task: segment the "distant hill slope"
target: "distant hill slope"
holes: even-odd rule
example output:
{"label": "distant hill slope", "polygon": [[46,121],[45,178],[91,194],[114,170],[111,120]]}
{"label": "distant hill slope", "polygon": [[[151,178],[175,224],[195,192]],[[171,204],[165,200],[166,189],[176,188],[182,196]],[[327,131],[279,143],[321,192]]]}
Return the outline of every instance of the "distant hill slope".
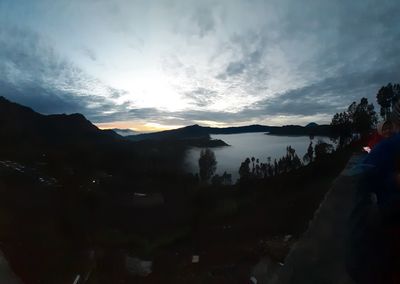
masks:
{"label": "distant hill slope", "polygon": [[43,160],[45,156],[56,161],[60,164],[72,162],[73,164],[84,166],[85,163],[90,161],[93,165],[102,161],[101,164],[110,164],[111,157],[116,157],[116,153],[121,152],[124,156],[128,156],[130,147],[123,137],[110,130],[100,130],[81,114],[71,114],[43,115],[36,112],[29,108],[9,101],[3,97],[0,97],[0,131],[1,135],[0,144],[0,156],[4,159],[10,159],[30,161],[38,161]]}
{"label": "distant hill slope", "polygon": [[189,128],[186,136],[175,143],[171,143],[167,140],[150,140],[132,141],[121,136],[112,130],[101,130],[94,125],[81,114],[74,114],[68,115],[64,114],[46,115],[39,114],[30,108],[11,102],[0,95],[0,159],[8,159],[20,161],[53,161],[62,167],[68,163],[80,168],[80,171],[93,170],[94,168],[111,169],[116,172],[121,172],[121,169],[132,168],[138,173],[147,172],[154,169],[154,165],[157,165],[157,170],[165,172],[179,170],[186,149],[191,146],[204,147],[213,147],[228,146],[223,140],[211,140],[208,135],[195,135],[198,131],[194,131]]}
{"label": "distant hill slope", "polygon": [[322,125],[313,124],[305,126],[291,125],[287,125],[279,127],[270,127],[269,134],[274,135],[295,136],[327,136],[331,136],[331,129],[330,125]]}
{"label": "distant hill slope", "polygon": [[139,133],[130,129],[123,129],[116,128],[112,129],[109,130],[111,130],[122,136],[138,135]]}
{"label": "distant hill slope", "polygon": [[40,147],[69,147],[74,146],[81,147],[93,147],[97,145],[107,145],[112,144],[116,147],[121,147],[121,143],[117,145],[112,142],[121,141],[144,141],[148,140],[159,141],[179,140],[182,146],[215,147],[228,145],[220,140],[210,140],[210,134],[232,134],[258,132],[262,132],[274,135],[311,135],[330,136],[330,126],[311,123],[305,127],[301,126],[293,125],[279,127],[275,126],[254,125],[235,127],[219,128],[194,125],[167,131],[126,136],[125,138],[119,135],[114,130],[101,130],[94,125],[81,114],[70,114],[42,115],[27,107],[9,101],[5,98],[0,96],[0,127],[2,139],[0,142],[0,146],[16,149],[25,147],[31,150],[39,150]]}
{"label": "distant hill slope", "polygon": [[135,135],[132,135],[125,137],[133,141],[150,140],[173,140],[192,139],[205,138],[209,138],[209,129],[205,127],[202,127],[198,125],[194,125],[186,127],[158,132],[151,133],[147,133]]}
{"label": "distant hill slope", "polygon": [[268,126],[255,125],[236,127],[219,128],[209,127],[205,127],[201,126],[197,125],[186,126],[186,127],[158,132],[141,134],[137,135],[127,136],[127,138],[133,141],[150,140],[170,140],[191,139],[195,139],[208,137],[212,134],[236,134],[240,133],[263,132],[267,132],[272,128]]}
{"label": "distant hill slope", "polygon": [[316,127],[319,125],[317,123],[313,122],[309,123],[304,127]]}
{"label": "distant hill slope", "polygon": [[202,127],[198,125],[193,125],[186,127],[158,132],[126,136],[125,138],[135,142],[140,141],[168,141],[172,140],[176,142],[182,143],[189,146],[204,147],[212,147],[229,146],[224,141],[216,139],[211,139],[210,134],[210,127]]}
{"label": "distant hill slope", "polygon": [[0,97],[0,126],[2,139],[1,144],[28,143],[32,145],[58,145],[88,143],[107,143],[122,139],[122,137],[111,130],[100,130],[81,114],[74,114],[68,115],[64,114],[50,115],[43,115],[38,113],[27,107],[9,101],[3,97]]}
{"label": "distant hill slope", "polygon": [[311,123],[306,126],[291,125],[283,126],[274,126],[254,125],[235,127],[220,128],[210,127],[205,127],[197,125],[193,125],[181,128],[151,133],[127,136],[127,138],[133,141],[152,140],[169,140],[194,139],[208,137],[212,134],[233,134],[263,132],[273,135],[285,135],[289,136],[293,135],[300,136],[307,136],[311,135],[322,136],[331,136],[331,129],[329,125],[319,125],[315,123]]}

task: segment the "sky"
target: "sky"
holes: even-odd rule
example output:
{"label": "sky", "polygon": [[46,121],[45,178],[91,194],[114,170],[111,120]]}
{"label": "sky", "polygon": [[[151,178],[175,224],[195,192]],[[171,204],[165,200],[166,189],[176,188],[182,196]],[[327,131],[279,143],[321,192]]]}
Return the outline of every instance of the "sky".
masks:
{"label": "sky", "polygon": [[26,105],[43,114],[64,113],[81,113],[101,128],[128,128],[139,131],[150,131],[173,128],[194,124],[224,127],[237,125],[260,124],[273,125],[319,123],[329,123],[333,114],[344,109],[353,101],[366,97],[373,102],[380,87],[390,82],[400,82],[400,18],[398,14],[400,4],[399,0],[231,0],[152,0],[0,0],[0,94],[13,101]]}

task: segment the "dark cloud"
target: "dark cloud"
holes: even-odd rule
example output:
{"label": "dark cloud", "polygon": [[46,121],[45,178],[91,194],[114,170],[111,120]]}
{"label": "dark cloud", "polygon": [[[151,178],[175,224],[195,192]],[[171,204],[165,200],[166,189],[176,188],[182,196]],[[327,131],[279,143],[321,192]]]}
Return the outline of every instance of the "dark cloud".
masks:
{"label": "dark cloud", "polygon": [[185,96],[188,99],[196,106],[202,107],[206,107],[212,104],[218,95],[219,94],[215,91],[204,88],[197,88],[197,89],[191,92],[186,93]]}
{"label": "dark cloud", "polygon": [[116,99],[125,94],[125,92],[107,86],[89,76],[69,62],[57,55],[48,42],[32,31],[2,26],[0,30],[0,74],[0,94],[16,102],[27,105],[44,114],[59,113],[73,113],[80,112],[92,119],[100,119],[108,114],[106,112],[126,112],[127,105],[117,105],[110,100]]}
{"label": "dark cloud", "polygon": [[44,114],[61,113],[66,113],[77,112],[84,109],[79,101],[78,103],[74,96],[65,97],[63,100],[63,96],[57,95],[53,93],[49,90],[47,90],[40,86],[32,84],[28,84],[20,85],[18,87],[3,81],[0,81],[0,95],[5,97],[15,102],[32,107],[34,110]]}
{"label": "dark cloud", "polygon": [[240,114],[246,117],[253,118],[265,115],[272,116],[276,115],[293,116],[297,115],[304,116],[311,116],[320,114],[331,115],[346,108],[352,101],[358,101],[363,97],[368,98],[370,102],[376,103],[376,94],[381,85],[385,85],[390,81],[396,81],[400,76],[399,71],[388,69],[381,70],[367,71],[363,73],[355,73],[343,74],[333,77],[327,78],[316,83],[299,88],[290,90],[282,94],[279,94],[272,98],[267,98],[242,111]]}
{"label": "dark cloud", "polygon": [[237,75],[243,73],[244,70],[246,66],[244,62],[237,61],[239,62],[230,62],[227,67],[224,75],[231,76]]}
{"label": "dark cloud", "polygon": [[115,89],[105,85],[89,76],[69,62],[57,55],[48,42],[31,31],[7,27],[1,27],[0,32],[0,73],[4,76],[0,77],[0,95],[18,103],[32,107],[36,111],[44,114],[63,113],[81,113],[94,122],[110,122],[120,120],[148,119],[153,120],[160,117],[160,112],[153,108],[132,109],[129,103],[117,104],[113,100],[125,95],[125,91]]}
{"label": "dark cloud", "polygon": [[[239,84],[245,88],[246,92],[251,93],[256,93],[266,89],[268,73],[270,72],[268,69],[268,63],[264,58],[265,54],[267,51],[267,41],[266,36],[258,32],[247,32],[249,33],[239,35],[235,34],[224,48],[231,51],[235,55],[235,59],[228,62],[224,70],[215,78],[235,85]],[[222,49],[220,52],[224,52]]]}
{"label": "dark cloud", "polygon": [[95,118],[102,113],[113,110],[115,106],[104,98],[92,95],[84,95],[80,96],[56,89],[51,88],[47,88],[31,82],[20,84],[16,86],[0,80],[0,95],[18,103],[32,107],[34,110],[43,114],[66,113],[82,113],[91,118]]}
{"label": "dark cloud", "polygon": [[94,109],[93,113],[87,116],[94,122],[99,123],[119,121],[128,121],[145,120],[148,122],[159,122],[162,118],[163,113],[157,109],[153,108],[139,108],[131,109],[127,104],[120,105],[104,105]]}
{"label": "dark cloud", "polygon": [[55,89],[47,89],[37,85],[31,84],[22,85],[18,87],[8,84],[0,80],[0,96],[3,96],[12,101],[29,106],[38,112],[44,114],[67,113],[82,113],[90,120],[96,123],[131,120],[141,120],[158,121],[162,120],[162,115],[169,115],[169,113],[161,112],[154,108],[144,108],[132,109],[129,103],[116,104],[102,97],[93,95],[86,95],[78,96]]}
{"label": "dark cloud", "polygon": [[175,115],[183,118],[187,121],[197,121],[206,120],[236,124],[245,123],[248,121],[265,121],[266,117],[282,116],[293,117],[310,117],[319,115],[329,118],[322,123],[329,123],[329,119],[336,112],[344,110],[353,101],[358,101],[363,97],[367,97],[371,103],[376,101],[376,94],[380,87],[391,81],[398,81],[400,77],[400,64],[392,64],[390,68],[386,68],[375,70],[369,70],[362,73],[344,73],[329,78],[323,79],[316,83],[297,88],[260,101],[236,113],[228,112],[199,111],[183,112]]}
{"label": "dark cloud", "polygon": [[[281,1],[276,8],[276,17],[270,22],[261,23],[259,29],[255,27],[253,32],[235,35],[231,39],[228,45],[229,52],[234,53],[233,60],[228,62],[223,72],[218,75],[217,79],[243,85],[248,93],[262,93],[281,80],[280,93],[268,94],[256,104],[248,106],[238,115],[252,118],[267,115],[305,116],[322,114],[329,115],[344,108],[353,101],[365,96],[374,103],[376,92],[383,84],[400,81],[400,20],[395,14],[400,6],[398,1],[390,0],[377,3],[377,1],[322,1],[309,0],[305,1]],[[294,88],[300,78],[302,87]],[[280,65],[274,55],[282,57]]]}

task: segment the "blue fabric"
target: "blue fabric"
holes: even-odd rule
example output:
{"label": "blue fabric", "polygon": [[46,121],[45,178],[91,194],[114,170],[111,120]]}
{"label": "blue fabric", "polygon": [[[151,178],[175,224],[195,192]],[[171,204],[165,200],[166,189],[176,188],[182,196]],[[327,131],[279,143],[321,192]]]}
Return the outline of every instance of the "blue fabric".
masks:
{"label": "blue fabric", "polygon": [[375,190],[377,185],[373,182],[376,180],[374,176],[376,168],[369,164],[361,164],[354,165],[358,174],[352,176],[357,183],[357,190],[354,199],[354,207],[348,221],[348,229],[345,241],[345,263],[347,271],[355,283],[371,284],[382,283],[388,283],[384,281],[385,275],[390,275],[386,272],[388,267],[387,262],[387,252],[385,247],[385,243],[382,239],[382,225],[379,211],[375,210],[377,205],[373,203],[369,192]]}
{"label": "blue fabric", "polygon": [[369,170],[366,176],[368,190],[376,193],[378,200],[378,204],[383,211],[388,212],[400,210],[400,188],[396,185],[395,176],[397,173],[397,168],[396,163],[399,163],[398,159],[400,158],[400,134],[396,134],[390,138],[382,141],[369,153],[363,163],[373,167]]}
{"label": "blue fabric", "polygon": [[[356,165],[350,174],[361,174],[358,182],[353,211],[349,219],[349,230],[346,239],[346,267],[347,271],[355,283],[389,283],[388,278],[393,268],[393,262],[391,251],[394,249],[388,245],[387,235],[385,235],[385,229],[391,227],[400,225],[400,188],[396,185],[395,176],[398,170],[396,164],[399,163],[400,145],[400,133],[390,138],[382,141],[377,145],[373,149],[365,158],[360,165]],[[379,213],[374,211],[374,205],[371,201],[369,192],[374,192],[378,199]]]}

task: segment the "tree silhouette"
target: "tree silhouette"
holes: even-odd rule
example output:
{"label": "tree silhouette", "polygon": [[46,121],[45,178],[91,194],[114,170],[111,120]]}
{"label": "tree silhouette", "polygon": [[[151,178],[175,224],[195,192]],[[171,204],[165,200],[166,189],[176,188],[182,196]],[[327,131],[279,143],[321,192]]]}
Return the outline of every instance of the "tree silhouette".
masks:
{"label": "tree silhouette", "polygon": [[339,140],[338,143],[338,148],[341,148],[347,144],[351,141],[353,132],[361,133],[359,134],[363,135],[368,134],[377,122],[377,117],[374,108],[373,104],[369,104],[367,98],[361,98],[359,105],[355,102],[351,103],[346,112],[336,113],[333,117],[331,123],[334,138]]}
{"label": "tree silhouette", "polygon": [[232,183],[232,175],[227,173],[226,170],[221,176],[217,174],[212,177],[211,180],[212,185],[220,186],[223,185],[231,185]]}
{"label": "tree silhouette", "polygon": [[354,110],[351,114],[353,125],[353,130],[358,133],[364,134],[368,134],[371,129],[373,128],[377,121],[376,113],[375,113],[373,104],[369,104],[367,99],[366,98],[362,98],[359,104],[355,106]]}
{"label": "tree silhouette", "polygon": [[239,170],[240,179],[245,179],[249,178],[251,174],[250,169],[250,160],[249,158],[245,158],[247,159],[243,162],[242,162],[240,167]]}
{"label": "tree silhouette", "polygon": [[[286,146],[286,154],[277,161],[275,158],[273,164],[271,158],[272,157],[268,157],[266,163],[260,163],[260,160],[253,157],[251,158],[246,158],[244,162],[241,163],[239,170],[240,180],[259,179],[271,177],[276,176],[283,173],[288,173],[294,170],[298,169],[303,165],[301,160],[296,153],[295,149],[290,146]],[[311,151],[313,151],[312,147],[312,143],[310,143],[311,147]],[[251,163],[253,163],[253,167],[250,168]],[[310,155],[312,156],[312,152]]]}
{"label": "tree silhouette", "polygon": [[231,185],[232,183],[232,175],[227,173],[225,170],[222,176],[222,184],[225,185]]}
{"label": "tree silhouette", "polygon": [[311,163],[313,161],[314,153],[313,144],[311,140],[310,143],[308,147],[307,151],[303,157],[304,164],[305,163]]}
{"label": "tree silhouette", "polygon": [[200,153],[200,157],[198,161],[199,165],[199,171],[200,179],[205,182],[208,182],[215,172],[216,170],[217,163],[214,152],[211,150],[207,148],[208,149],[202,149]]}
{"label": "tree silhouette", "polygon": [[338,143],[338,148],[342,148],[351,139],[352,133],[352,122],[348,113],[349,112],[344,112],[340,113],[337,113],[333,116],[331,124],[334,137],[339,140]]}
{"label": "tree silhouette", "polygon": [[322,141],[323,140],[319,140],[315,146],[315,150],[314,148],[315,154],[315,160],[320,160],[326,158],[328,154],[332,153],[334,149],[332,145]]}
{"label": "tree silhouette", "polygon": [[400,84],[393,84],[393,86],[390,82],[387,86],[382,86],[379,90],[376,96],[378,104],[381,106],[380,113],[381,116],[386,120],[390,118],[391,111],[393,106],[400,96]]}
{"label": "tree silhouette", "polygon": [[279,169],[278,164],[276,159],[274,159],[274,176],[278,175],[279,173]]}
{"label": "tree silhouette", "polygon": [[287,173],[296,169],[300,168],[302,165],[302,163],[300,159],[297,155],[295,151],[295,149],[290,146],[287,146],[286,151],[286,155],[279,159],[278,164],[278,172],[281,173]]}

